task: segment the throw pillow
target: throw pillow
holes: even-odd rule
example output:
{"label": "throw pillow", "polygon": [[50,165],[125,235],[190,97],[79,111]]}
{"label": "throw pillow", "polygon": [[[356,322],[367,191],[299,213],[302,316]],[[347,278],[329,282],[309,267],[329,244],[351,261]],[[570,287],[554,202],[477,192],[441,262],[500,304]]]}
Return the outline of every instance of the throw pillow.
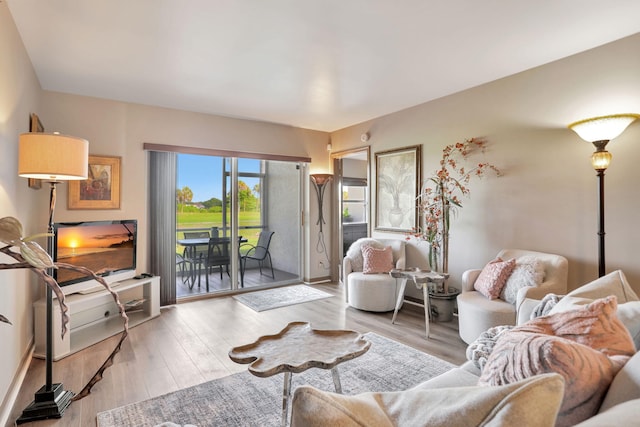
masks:
{"label": "throw pillow", "polygon": [[[640,349],[640,301],[629,301],[629,302],[618,304],[616,313],[619,319],[629,332],[635,345],[636,349]],[[568,295],[564,297],[551,309],[550,314],[559,313],[577,309],[585,306],[595,301],[589,298],[575,297]]]}
{"label": "throw pillow", "polygon": [[454,425],[475,426],[522,425],[524,419],[529,425],[542,426],[553,426],[563,393],[563,380],[558,374],[548,374],[500,387],[457,387],[437,389],[414,389],[398,392],[366,393],[350,396],[322,391],[309,386],[299,386],[293,396],[291,423],[291,427],[303,427],[337,426],[348,427],[375,426],[379,427],[404,426],[421,426],[442,427]]}
{"label": "throw pillow", "polygon": [[640,349],[640,303],[637,296],[628,283],[622,271],[617,270],[591,282],[571,292],[564,297],[551,309],[550,314],[558,313],[575,309],[582,307],[592,302],[596,299],[611,295],[616,295],[618,303],[617,315],[630,333],[637,349]]}
{"label": "throw pillow", "polygon": [[347,251],[346,256],[351,260],[351,264],[353,271],[359,272],[363,271],[363,259],[362,248],[365,246],[371,246],[382,249],[385,245],[377,240],[373,238],[361,238],[351,244],[351,245]]}
{"label": "throw pillow", "polygon": [[365,246],[362,248],[363,260],[363,273],[367,274],[382,273],[388,273],[393,267],[393,255],[391,247],[387,246],[382,249],[378,249],[371,246]]}
{"label": "throw pillow", "polygon": [[512,304],[516,303],[517,294],[520,289],[524,287],[538,287],[543,281],[545,273],[543,262],[534,256],[524,256],[517,259],[513,270],[509,276],[501,293],[500,298]]}
{"label": "throw pillow", "polygon": [[487,264],[482,270],[474,284],[474,289],[476,290],[489,299],[497,299],[506,283],[507,280],[512,271],[515,266],[515,259],[504,261],[497,259]]}
{"label": "throw pillow", "polygon": [[565,392],[557,423],[558,426],[571,426],[590,417],[596,413],[611,382],[616,374],[635,351],[631,337],[616,315],[616,297],[608,297],[594,302],[582,308],[535,319],[504,333],[499,337],[479,380],[480,385],[504,385],[543,373],[556,372],[565,378]]}

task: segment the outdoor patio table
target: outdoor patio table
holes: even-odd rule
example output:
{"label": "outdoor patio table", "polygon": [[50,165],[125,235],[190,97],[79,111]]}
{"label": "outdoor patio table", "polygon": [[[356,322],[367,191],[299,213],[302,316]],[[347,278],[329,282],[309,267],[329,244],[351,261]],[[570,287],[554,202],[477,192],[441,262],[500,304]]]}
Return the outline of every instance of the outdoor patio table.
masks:
{"label": "outdoor patio table", "polygon": [[[194,253],[197,246],[208,246],[210,237],[202,237],[204,238],[199,238],[181,239],[177,240],[177,243],[187,248],[189,252]],[[230,241],[230,237],[212,237],[221,243]],[[200,266],[199,264],[197,273],[198,275],[198,287],[200,287]],[[239,243],[243,243],[247,242],[247,239],[243,237],[239,237]],[[191,271],[192,280],[195,280],[196,271]]]}

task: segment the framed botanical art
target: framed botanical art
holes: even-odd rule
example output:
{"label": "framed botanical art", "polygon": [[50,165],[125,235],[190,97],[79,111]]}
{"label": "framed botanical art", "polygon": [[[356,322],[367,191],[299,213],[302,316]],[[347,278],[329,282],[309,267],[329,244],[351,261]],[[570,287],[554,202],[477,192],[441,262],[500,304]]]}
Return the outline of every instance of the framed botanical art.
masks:
{"label": "framed botanical art", "polygon": [[88,179],[80,181],[69,181],[68,196],[68,209],[120,209],[120,179],[121,157],[112,157],[89,155]]}
{"label": "framed botanical art", "polygon": [[417,198],[420,190],[421,176],[421,145],[407,147],[375,153],[376,177],[376,190],[375,229],[380,231],[409,232],[418,228]]}
{"label": "framed botanical art", "polygon": [[[44,132],[44,128],[39,118],[36,114],[32,113],[30,116],[30,132],[37,132],[41,133]],[[40,189],[42,185],[42,180],[34,178],[28,178],[28,187],[34,189]]]}

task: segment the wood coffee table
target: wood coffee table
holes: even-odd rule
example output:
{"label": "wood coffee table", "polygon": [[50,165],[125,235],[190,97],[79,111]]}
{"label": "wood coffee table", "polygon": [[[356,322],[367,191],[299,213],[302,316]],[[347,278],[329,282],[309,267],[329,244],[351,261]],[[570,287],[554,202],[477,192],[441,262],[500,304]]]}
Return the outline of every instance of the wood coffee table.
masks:
{"label": "wood coffee table", "polygon": [[359,332],[348,330],[313,330],[308,322],[292,322],[277,334],[260,337],[253,343],[233,348],[229,352],[229,356],[232,361],[243,364],[250,364],[248,370],[254,375],[260,377],[268,377],[284,372],[284,380],[282,404],[282,425],[287,426],[289,404],[291,397],[291,385],[292,373],[299,373],[311,368],[331,369],[334,385],[337,393],[342,393],[342,391],[337,365],[341,363],[355,358],[367,352],[371,345]]}

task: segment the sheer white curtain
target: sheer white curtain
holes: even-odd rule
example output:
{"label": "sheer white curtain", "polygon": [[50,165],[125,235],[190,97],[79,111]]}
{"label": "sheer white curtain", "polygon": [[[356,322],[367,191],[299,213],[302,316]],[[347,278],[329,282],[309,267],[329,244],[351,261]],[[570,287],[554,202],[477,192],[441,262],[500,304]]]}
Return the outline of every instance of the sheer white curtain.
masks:
{"label": "sheer white curtain", "polygon": [[176,176],[177,154],[173,152],[150,151],[149,202],[150,267],[153,274],[160,276],[160,305],[170,305],[176,303],[176,236],[174,231],[176,220]]}

